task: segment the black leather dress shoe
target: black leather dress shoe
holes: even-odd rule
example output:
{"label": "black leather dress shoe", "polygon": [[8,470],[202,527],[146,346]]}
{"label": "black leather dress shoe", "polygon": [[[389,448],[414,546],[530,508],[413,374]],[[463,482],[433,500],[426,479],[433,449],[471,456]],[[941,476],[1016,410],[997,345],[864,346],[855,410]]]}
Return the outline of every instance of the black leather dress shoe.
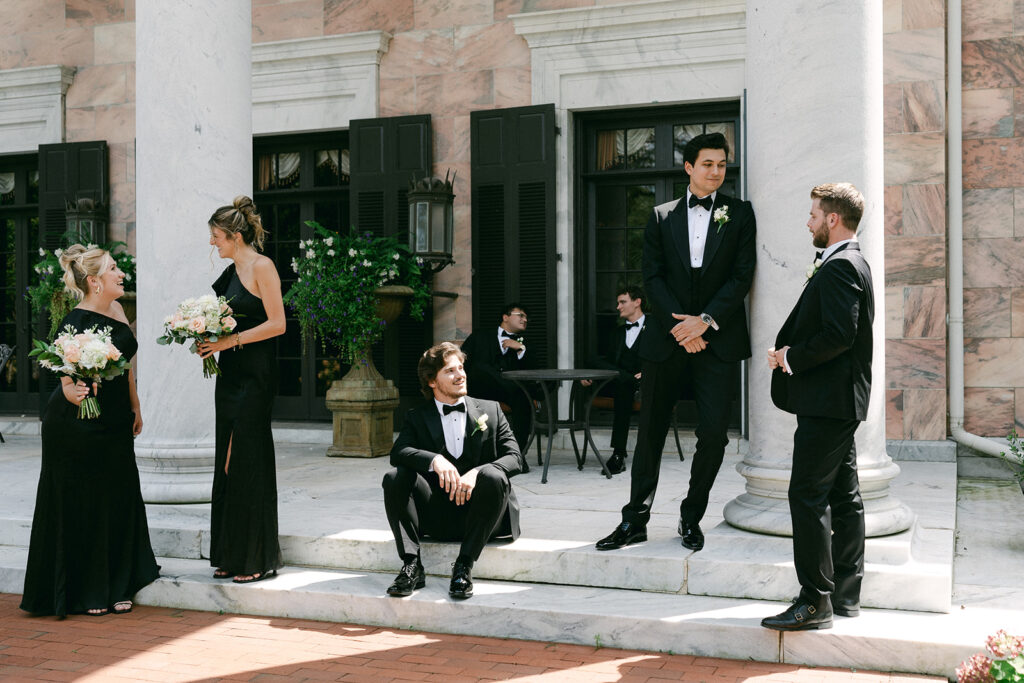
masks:
{"label": "black leather dress shoe", "polygon": [[834,614],[845,617],[857,617],[860,613],[860,609],[859,600],[855,600],[839,598],[833,594],[831,597],[831,606]]}
{"label": "black leather dress shoe", "polygon": [[824,629],[829,629],[833,626],[832,612],[830,607],[819,608],[806,602],[797,601],[786,610],[778,615],[764,618],[761,622],[762,626],[770,629],[784,631],[794,631]]}
{"label": "black leather dress shoe", "polygon": [[399,572],[395,580],[387,590],[388,595],[394,597],[406,597],[411,595],[417,589],[425,587],[425,572],[418,558],[416,560],[405,563]]}
{"label": "black leather dress shoe", "polygon": [[625,459],[626,456],[622,453],[616,452],[609,459],[606,463],[606,467],[609,473],[614,474],[622,473],[626,470]]}
{"label": "black leather dress shoe", "polygon": [[450,596],[454,599],[466,599],[472,597],[473,593],[473,586],[470,567],[463,562],[457,560],[453,565],[453,571],[449,589]]}
{"label": "black leather dress shoe", "polygon": [[628,545],[646,541],[647,537],[646,527],[629,522],[621,522],[611,534],[600,540],[596,544],[596,550],[612,550],[621,548]]}
{"label": "black leather dress shoe", "polygon": [[684,522],[680,519],[677,529],[678,534],[682,537],[682,545],[687,548],[695,551],[699,551],[704,547],[705,539],[704,534],[697,523]]}

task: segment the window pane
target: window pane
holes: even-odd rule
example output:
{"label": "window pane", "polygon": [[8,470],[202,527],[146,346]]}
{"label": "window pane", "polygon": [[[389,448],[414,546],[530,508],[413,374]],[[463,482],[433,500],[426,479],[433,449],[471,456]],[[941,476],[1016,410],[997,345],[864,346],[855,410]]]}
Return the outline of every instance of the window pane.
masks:
{"label": "window pane", "polygon": [[623,227],[626,223],[626,203],[625,188],[621,186],[600,187],[596,194],[596,207],[595,226],[600,227]]}
{"label": "window pane", "polygon": [[655,187],[651,185],[639,185],[626,188],[627,214],[627,227],[645,227],[655,204]]}
{"label": "window pane", "polygon": [[596,258],[598,271],[617,270],[622,269],[625,265],[624,253],[625,237],[623,230],[611,229],[597,231]]}
{"label": "window pane", "polygon": [[279,389],[278,394],[282,396],[300,396],[302,383],[301,374],[301,362],[297,359],[279,359]]}
{"label": "window pane", "polygon": [[323,397],[333,381],[342,377],[340,362],[335,358],[318,357],[316,363],[316,396]]}
{"label": "window pane", "polygon": [[333,231],[339,232],[341,228],[340,211],[340,202],[317,202],[314,206],[314,220],[323,226]]}
{"label": "window pane", "polygon": [[625,132],[625,153],[628,167],[633,169],[642,168],[653,168],[655,164],[655,137],[654,128],[646,128],[630,129]]}
{"label": "window pane", "polygon": [[257,177],[256,182],[256,186],[257,190],[266,190],[276,188],[274,172],[274,156],[269,154],[259,155],[256,163],[257,169],[256,173]]}
{"label": "window pane", "polygon": [[39,173],[37,169],[29,173],[28,192],[26,202],[30,204],[36,204],[39,200],[38,194],[39,190]]}
{"label": "window pane", "polygon": [[15,196],[16,174],[13,172],[0,172],[0,205],[13,205],[15,202]]}
{"label": "window pane", "polygon": [[[626,232],[627,248],[626,267],[632,271],[640,271],[642,267],[642,261],[643,239],[644,229],[633,229]],[[632,274],[632,284],[639,284],[642,279],[642,275],[638,272]]]}
{"label": "window pane", "polygon": [[624,278],[620,274],[612,273],[606,273],[604,274],[598,274],[596,283],[597,308],[600,309],[608,306],[610,302],[615,301],[617,291],[624,282]]}
{"label": "window pane", "polygon": [[298,152],[289,152],[275,155],[275,167],[274,171],[275,187],[279,189],[298,188],[300,184],[301,156]]}
{"label": "window pane", "polygon": [[711,123],[706,126],[706,133],[722,133],[725,137],[729,146],[729,153],[727,159],[728,164],[736,161],[736,144],[735,127],[733,123],[728,122],[726,123]]}
{"label": "window pane", "polygon": [[677,125],[673,127],[673,151],[674,165],[680,167],[684,166],[684,149],[686,145],[691,139],[704,132],[704,128],[703,124],[693,124],[691,125]]}
{"label": "window pane", "polygon": [[339,162],[339,150],[335,149],[328,150],[319,150],[315,152],[314,167],[314,185],[319,187],[324,186],[335,186],[339,184],[340,173]]}
{"label": "window pane", "polygon": [[610,130],[608,131],[599,131],[597,135],[596,170],[609,170],[622,167],[622,150],[624,146],[622,142],[623,131],[617,130]]}

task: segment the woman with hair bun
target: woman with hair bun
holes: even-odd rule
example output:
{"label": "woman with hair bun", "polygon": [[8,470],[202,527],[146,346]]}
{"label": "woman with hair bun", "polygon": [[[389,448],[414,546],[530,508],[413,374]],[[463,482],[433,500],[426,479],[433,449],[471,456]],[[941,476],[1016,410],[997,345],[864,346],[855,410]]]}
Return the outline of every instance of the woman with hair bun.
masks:
{"label": "woman with hair bun", "polygon": [[285,333],[286,325],[280,280],[273,260],[260,254],[265,236],[260,217],[250,197],[238,196],[231,205],[218,208],[209,219],[210,243],[221,257],[233,260],[212,286],[217,295],[227,297],[239,323],[234,333],[215,342],[199,343],[199,352],[203,359],[218,351],[221,374],[217,377],[215,395],[216,417],[216,449],[211,511],[211,541],[210,558],[215,578],[233,578],[235,583],[251,583],[273,576],[282,565],[278,534],[275,456],[271,425],[272,404],[277,391],[277,365],[273,338]]}
{"label": "woman with hair bun", "polygon": [[[96,386],[63,375],[45,407],[42,422],[42,458],[21,609],[39,615],[87,614],[96,616],[131,612],[133,594],[157,578],[159,570],[152,551],[132,439],[142,431],[141,413],[132,370]],[[88,247],[76,243],[59,255],[66,290],[80,301],[60,322],[60,330],[69,325],[79,332],[92,328],[110,327],[112,342],[125,357],[131,358],[139,348],[118,299],[123,293],[124,276],[109,253],[92,245]],[[102,412],[95,419],[78,419],[78,406],[94,390]]]}

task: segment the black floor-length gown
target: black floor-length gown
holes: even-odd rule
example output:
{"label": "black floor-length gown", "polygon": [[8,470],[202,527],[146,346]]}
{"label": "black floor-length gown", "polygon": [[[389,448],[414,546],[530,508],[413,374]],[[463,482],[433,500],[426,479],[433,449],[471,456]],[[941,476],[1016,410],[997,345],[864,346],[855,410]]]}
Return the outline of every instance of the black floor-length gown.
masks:
{"label": "black floor-length gown", "polygon": [[[159,569],[152,550],[135,457],[132,429],[134,418],[129,394],[128,373],[102,383],[97,396],[102,415],[93,419],[77,419],[78,407],[66,400],[60,383],[49,398],[42,421],[42,458],[21,609],[35,614],[61,616],[112,607],[114,603],[131,599],[136,592],[157,578]],[[112,328],[112,343],[128,358],[134,356],[139,345],[127,324],[97,313],[75,308],[63,319],[60,329],[69,324],[81,332],[93,326]]]}
{"label": "black floor-length gown", "polygon": [[[277,569],[283,565],[279,546],[275,454],[271,428],[271,414],[277,387],[277,369],[274,339],[268,339],[221,352],[217,360],[222,373],[216,380],[216,452],[211,511],[211,565],[237,575],[249,575]],[[212,286],[217,295],[226,297],[235,314],[239,332],[254,328],[267,320],[262,300],[244,288],[231,263]],[[230,442],[231,452],[228,474],[224,472]]]}

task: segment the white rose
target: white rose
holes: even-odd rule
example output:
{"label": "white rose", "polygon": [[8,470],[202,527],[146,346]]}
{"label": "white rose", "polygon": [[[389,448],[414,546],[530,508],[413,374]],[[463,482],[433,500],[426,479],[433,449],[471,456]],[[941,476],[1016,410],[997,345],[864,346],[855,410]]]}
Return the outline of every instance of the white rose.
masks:
{"label": "white rose", "polygon": [[307,250],[305,256],[308,259],[314,259],[316,255],[314,251],[312,250]]}
{"label": "white rose", "polygon": [[329,247],[333,246],[333,237],[328,237],[324,239],[324,241],[325,245]]}
{"label": "white rose", "polygon": [[327,255],[332,257],[335,256],[335,251],[332,249],[328,249],[327,254]]}
{"label": "white rose", "polygon": [[105,367],[107,359],[107,343],[100,338],[94,338],[82,347],[82,356],[79,364],[83,367],[91,369],[100,369]]}
{"label": "white rose", "polygon": [[46,253],[45,249],[41,248],[39,248],[39,256],[43,257],[47,254]]}

